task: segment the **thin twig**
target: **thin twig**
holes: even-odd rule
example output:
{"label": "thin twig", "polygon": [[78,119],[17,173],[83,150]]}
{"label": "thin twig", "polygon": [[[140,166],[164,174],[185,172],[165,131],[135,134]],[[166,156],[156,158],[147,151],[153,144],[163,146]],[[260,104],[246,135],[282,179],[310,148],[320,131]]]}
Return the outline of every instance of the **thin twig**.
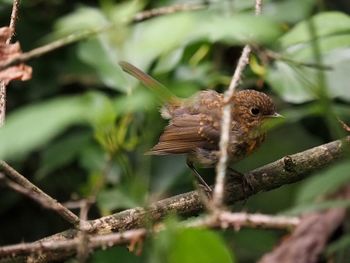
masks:
{"label": "thin twig", "polygon": [[[200,228],[204,227],[217,228],[225,228],[233,227],[233,229],[238,230],[242,227],[277,229],[290,229],[296,227],[299,223],[299,218],[295,217],[287,217],[258,214],[236,213],[223,212],[217,216],[219,217],[209,216],[191,221],[182,223],[178,226],[186,228]],[[54,241],[42,241],[30,243],[25,243],[14,245],[0,247],[0,257],[24,254],[40,254],[46,252],[53,252],[62,250],[69,251],[76,251],[79,246],[81,241],[79,236],[71,240],[52,242]],[[167,228],[163,225],[159,225],[150,231],[144,228],[130,230],[120,233],[116,233],[104,235],[93,235],[89,236],[89,241],[86,245],[88,249],[95,249],[101,247],[109,247],[119,245],[129,244],[138,240],[141,240],[150,233],[156,233]]]}
{"label": "thin twig", "polygon": [[142,12],[137,13],[133,18],[134,23],[135,22],[140,22],[145,20],[151,18],[162,15],[170,14],[178,12],[191,11],[201,10],[202,9],[206,7],[206,5],[205,4],[197,3],[183,3],[181,4],[177,4],[170,6],[161,7],[149,10],[146,10]]}
{"label": "thin twig", "polygon": [[4,81],[0,81],[0,128],[4,125],[6,114],[6,86]]}
{"label": "thin twig", "polygon": [[0,173],[0,182],[1,182],[6,186],[11,189],[19,193],[32,199],[43,206],[44,208],[51,209],[51,208],[46,201],[41,195],[38,195],[30,189],[25,188],[19,184],[13,181],[8,178],[2,173]]}
{"label": "thin twig", "polygon": [[[7,68],[30,60],[41,56],[55,50],[90,37],[94,36],[98,34],[110,30],[115,26],[113,24],[109,24],[102,27],[96,29],[86,30],[82,32],[76,32],[57,40],[42,46],[23,53],[16,57],[11,58],[5,61],[0,61],[0,70],[3,70]],[[164,7],[148,10],[143,11],[136,14],[132,20],[132,21],[136,22],[140,22],[146,19],[162,15],[186,11],[193,11],[202,9],[207,6],[203,4],[193,4],[179,4],[172,6]],[[0,80],[0,127],[4,124],[6,111],[6,86],[4,82]],[[18,11],[19,4],[19,0],[14,0],[10,26],[14,27]]]}
{"label": "thin twig", "polygon": [[[6,116],[6,86],[5,81],[0,81],[0,126],[1,128],[4,124]],[[19,0],[14,0],[13,3],[11,17],[10,21],[9,26],[12,32],[11,34],[6,41],[6,44],[10,44],[12,37],[15,33],[15,28],[16,22],[18,15],[19,6],[20,2]]]}
{"label": "thin twig", "polygon": [[[62,217],[67,221],[73,225],[77,226],[81,223],[79,217],[77,216],[52,197],[48,195],[32,183],[22,175],[4,161],[0,160],[0,167],[5,173],[9,178],[22,187],[22,192],[21,190],[17,191],[33,199],[43,206],[43,207],[51,209],[58,213]],[[85,221],[85,228],[91,226]],[[23,188],[26,189],[24,192]]]}
{"label": "thin twig", "polygon": [[10,44],[11,41],[14,34],[15,34],[15,30],[16,22],[18,17],[18,13],[20,2],[20,0],[14,0],[13,3],[11,17],[9,27],[12,31],[12,33],[8,39],[7,38],[6,44]]}
{"label": "thin twig", "polygon": [[[65,251],[69,251],[73,250],[78,246],[80,241],[78,238],[75,238],[70,240],[46,240],[30,243],[23,243],[19,244],[0,247],[0,257],[6,257],[15,255],[18,256],[25,254],[32,254],[35,252],[45,253],[46,252]],[[138,237],[142,238],[148,232],[144,229],[134,229],[136,230],[131,230],[121,233],[117,233],[105,235],[98,235],[90,237],[89,248],[93,249],[99,247],[108,247],[119,244],[127,244],[130,240]]]}
{"label": "thin twig", "polygon": [[90,252],[89,245],[89,239],[88,230],[90,229],[84,229],[85,225],[81,223],[86,221],[88,217],[88,213],[90,204],[88,200],[83,200],[81,201],[80,214],[80,229],[78,237],[79,241],[79,243],[77,249],[77,258],[79,263],[83,263],[87,261]]}
{"label": "thin twig", "polygon": [[339,118],[337,118],[338,122],[340,123],[342,127],[346,132],[350,132],[350,126],[343,121]]}
{"label": "thin twig", "polygon": [[[94,29],[85,30],[81,32],[76,32],[57,40],[37,48],[35,48],[16,57],[10,59],[6,61],[0,62],[0,70],[2,70],[17,64],[22,63],[41,56],[55,50],[79,41],[83,40],[114,28],[115,24],[107,24],[107,25]],[[133,19],[134,22],[140,22],[146,19],[157,16],[178,12],[200,10],[198,9],[203,9],[206,5],[196,4],[177,4],[179,5],[158,8],[154,9],[148,10],[143,11],[136,14]]]}
{"label": "thin twig", "polygon": [[[224,96],[225,105],[223,109],[221,125],[221,133],[219,145],[220,151],[220,155],[219,161],[216,167],[216,180],[213,197],[213,204],[215,208],[219,208],[222,206],[224,197],[224,185],[225,181],[227,164],[228,160],[228,148],[230,133],[231,114],[231,110],[233,106],[231,100],[236,88],[239,84],[244,70],[246,66],[249,62],[249,56],[251,52],[251,48],[250,45],[246,45],[243,50],[234,73],[229,87]],[[256,0],[255,5],[255,14],[258,15],[261,13],[262,4],[262,0]]]}
{"label": "thin twig", "polygon": [[97,29],[85,30],[81,32],[74,33],[52,42],[37,48],[35,48],[16,57],[14,57],[6,61],[0,63],[0,70],[2,70],[17,64],[25,62],[31,59],[36,58],[53,51],[60,48],[71,44],[81,40],[86,39],[99,33],[101,33],[110,29],[114,26],[110,24],[108,25]]}
{"label": "thin twig", "polygon": [[206,217],[197,219],[185,224],[186,227],[201,227],[205,226],[212,227],[219,227],[223,229],[231,227],[238,231],[241,227],[260,228],[281,229],[287,229],[295,227],[299,224],[300,220],[298,217],[280,216],[274,216],[263,214],[256,213],[252,214],[242,212],[240,213],[233,213],[225,211],[221,211],[215,216],[210,215]]}

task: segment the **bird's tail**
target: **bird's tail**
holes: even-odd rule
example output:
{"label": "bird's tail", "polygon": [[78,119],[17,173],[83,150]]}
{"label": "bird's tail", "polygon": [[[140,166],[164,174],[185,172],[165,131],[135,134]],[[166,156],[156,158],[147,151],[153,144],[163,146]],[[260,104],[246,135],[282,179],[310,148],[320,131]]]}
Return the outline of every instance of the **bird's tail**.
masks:
{"label": "bird's tail", "polygon": [[167,104],[171,102],[174,103],[180,100],[167,88],[159,82],[146,73],[141,70],[135,66],[125,61],[120,61],[119,64],[123,70],[127,73],[131,75],[140,81],[147,87],[151,89],[155,93],[162,104]]}

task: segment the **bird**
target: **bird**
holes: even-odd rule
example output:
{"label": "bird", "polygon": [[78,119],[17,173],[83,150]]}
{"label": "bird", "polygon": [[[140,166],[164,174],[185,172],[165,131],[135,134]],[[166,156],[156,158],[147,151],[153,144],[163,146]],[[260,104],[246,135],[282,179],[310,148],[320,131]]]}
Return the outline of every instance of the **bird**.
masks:
{"label": "bird", "polygon": [[[214,166],[218,163],[220,155],[219,145],[221,130],[222,111],[225,104],[224,94],[218,92],[214,90],[202,90],[187,98],[180,98],[171,93],[168,89],[159,82],[135,66],[125,61],[118,62],[124,71],[136,78],[156,93],[163,105],[160,111],[162,118],[169,120],[169,124],[165,128],[161,135],[157,144],[146,153],[152,155],[162,155],[187,154],[186,162],[195,177],[205,188],[207,192],[213,191],[201,176],[195,167],[196,164],[202,168],[209,168]],[[246,89],[235,92],[228,102],[232,104],[231,111],[231,120],[228,149],[228,162],[232,164],[248,156],[262,144],[265,138],[266,132],[265,123],[272,118],[277,118],[283,116],[276,112],[276,107],[273,101],[269,96],[262,92],[250,89]]]}

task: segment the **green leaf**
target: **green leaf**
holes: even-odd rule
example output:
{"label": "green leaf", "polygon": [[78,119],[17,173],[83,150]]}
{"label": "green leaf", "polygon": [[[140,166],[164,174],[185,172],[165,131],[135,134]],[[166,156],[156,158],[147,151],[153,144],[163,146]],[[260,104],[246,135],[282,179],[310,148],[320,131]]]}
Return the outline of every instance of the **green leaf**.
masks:
{"label": "green leaf", "polygon": [[[118,47],[113,47],[118,49],[119,59],[128,61],[145,70],[149,68],[151,62],[157,57],[194,42],[208,40],[212,42],[221,41],[227,42],[231,44],[241,44],[244,42],[273,42],[281,33],[278,25],[265,17],[256,17],[249,15],[221,16],[220,13],[213,11],[199,11],[195,12],[178,13],[167,16],[158,17],[135,25],[130,29],[130,34],[122,46]],[[169,34],[169,28],[171,28],[171,34]]]}
{"label": "green leaf", "polygon": [[[349,74],[350,70],[350,47],[345,49],[338,49],[326,55],[324,59],[325,64],[332,66],[332,70],[326,72],[326,77],[329,89],[328,90],[332,97],[340,98],[346,100],[350,102],[350,95],[349,88],[350,78]],[[349,44],[350,42],[350,34],[349,36]]]}
{"label": "green leaf", "polygon": [[136,65],[142,69],[147,70],[153,60],[162,54],[165,54],[187,43],[187,39],[191,38],[191,33],[195,30],[196,24],[196,16],[190,12],[178,13],[166,16],[159,17],[140,23],[135,24],[130,30],[130,34],[123,46],[123,57],[121,58]]}
{"label": "green leaf", "polygon": [[305,182],[301,187],[297,195],[296,204],[303,204],[313,202],[316,198],[333,192],[350,181],[350,160],[345,161],[332,166],[327,169],[316,174]]}
{"label": "green leaf", "polygon": [[[156,72],[164,72],[171,69],[182,57],[181,49],[192,43],[202,41],[218,42],[219,41],[231,44],[242,44],[247,42],[260,43],[272,43],[281,35],[281,30],[278,24],[266,17],[257,17],[251,14],[237,15],[228,15],[216,10],[203,10],[195,12],[180,12],[165,16],[158,17],[127,27],[126,23],[135,11],[139,8],[137,4],[122,4],[109,12],[110,18],[97,9],[91,8],[79,8],[73,13],[59,20],[56,26],[56,35],[62,35],[62,32],[78,32],[83,29],[99,29],[103,26],[114,25],[108,31],[101,33],[96,37],[79,43],[78,55],[81,60],[95,69],[99,77],[106,86],[121,91],[128,93],[136,86],[137,80],[128,80],[118,65],[118,61],[125,60],[134,64],[146,71],[157,57],[162,57]],[[122,13],[125,17],[115,19],[115,12]]]}
{"label": "green leaf", "polygon": [[[167,54],[172,54],[171,59],[174,64],[179,58],[179,53],[172,53],[172,51],[185,47],[190,44],[201,41],[218,42],[223,42],[231,44],[242,44],[246,42],[261,43],[271,43],[277,39],[280,35],[281,31],[277,23],[266,17],[256,17],[252,15],[233,15],[235,16],[224,15],[216,10],[178,13],[167,16],[158,17],[138,24],[131,28],[129,37],[120,49],[123,50],[121,59],[126,60],[145,70],[149,68],[152,61],[158,57]],[[157,73],[161,69],[157,66]],[[168,32],[171,27],[171,33]],[[160,71],[165,73],[165,70]]]}
{"label": "green leaf", "polygon": [[278,93],[285,101],[296,103],[300,103],[312,100],[317,99],[316,92],[316,79],[315,74],[310,74],[311,69],[299,68],[295,65],[291,65],[283,61],[276,61],[272,67],[268,71],[266,78],[267,82],[270,84],[274,91]]}
{"label": "green leaf", "polygon": [[116,5],[114,4],[112,8],[109,10],[105,10],[107,11],[109,16],[113,22],[114,24],[121,25],[129,22],[133,19],[135,14],[143,8],[143,2],[138,0],[134,0],[130,1],[127,1]]}
{"label": "green leaf", "polygon": [[207,13],[203,13],[199,20],[200,26],[198,25],[195,32],[193,32],[192,36],[194,40],[203,39],[213,42],[220,41],[231,44],[254,43],[261,43],[265,44],[272,43],[280,36],[281,30],[277,24],[267,17],[262,16],[242,15],[227,16],[223,15]]}
{"label": "green leaf", "polygon": [[[300,103],[312,100],[318,99],[317,70],[281,61],[276,61],[273,66],[269,69],[266,77],[267,81],[276,92],[286,101],[296,103]],[[344,48],[340,49],[336,49],[326,55],[324,52],[323,63],[332,69],[324,71],[327,87],[327,93],[332,98],[340,98],[350,101],[350,94],[348,90],[348,85],[350,78],[348,73],[350,69],[350,48]],[[350,43],[350,34],[348,38],[348,43]],[[308,62],[308,60],[298,60],[301,61]]]}
{"label": "green leaf", "polygon": [[99,207],[104,213],[112,211],[116,209],[122,209],[134,207],[143,205],[147,195],[148,191],[148,185],[145,181],[145,179],[141,177],[136,177],[138,178],[133,178],[125,182],[122,182],[117,186],[112,189],[105,190],[101,191],[97,198],[97,202]]}
{"label": "green leaf", "polygon": [[154,109],[156,102],[155,95],[150,91],[146,90],[146,88],[142,87],[141,87],[130,94],[127,94],[120,96],[115,99],[113,105],[114,103],[115,110],[120,114],[124,114],[129,112],[133,112],[142,111],[149,109]]}
{"label": "green leaf", "polygon": [[223,263],[234,262],[233,258],[230,252],[220,235],[212,231],[204,229],[179,229],[173,238],[171,247],[169,253],[169,263],[191,263],[195,261],[203,263],[214,263],[218,262]]}
{"label": "green leaf", "polygon": [[29,152],[42,146],[69,126],[76,124],[85,122],[89,107],[84,96],[79,97],[63,97],[48,101],[27,106],[16,111],[8,116],[5,126],[0,129],[0,159],[17,158],[21,157],[29,153]]}
{"label": "green leaf", "polygon": [[86,99],[87,99],[90,106],[89,111],[88,117],[94,127],[94,128],[99,129],[97,128],[103,127],[107,125],[111,125],[115,122],[117,115],[111,99],[104,94],[103,93],[95,92],[91,92],[86,95]]}
{"label": "green leaf", "polygon": [[[313,7],[315,3],[313,0],[285,0],[283,1],[264,1],[263,14],[271,17],[276,20],[284,22],[293,23],[297,22],[303,19],[308,16]],[[249,0],[244,2],[250,2]]]}
{"label": "green leaf", "polygon": [[[321,37],[339,34],[348,33],[350,26],[350,17],[344,13],[338,12],[325,12],[315,15],[312,19],[316,29],[316,36]],[[308,21],[302,21],[296,25],[293,29],[283,36],[279,41],[283,48],[287,48],[289,46],[294,45],[298,43],[310,41],[310,32],[308,24],[307,25]]]}
{"label": "green leaf", "polygon": [[[286,101],[296,103],[300,103],[316,99],[320,93],[318,80],[318,69],[303,66],[302,64],[311,63],[315,63],[314,50],[314,46],[311,40],[309,21],[306,20],[299,23],[291,30],[279,39],[281,55],[291,61],[277,61],[268,69],[267,80],[274,90]],[[332,68],[329,70],[324,70],[324,75],[327,82],[328,94],[331,98],[340,98],[349,100],[350,96],[346,87],[350,80],[348,74],[350,39],[350,16],[339,12],[323,12],[311,18],[316,29],[316,40],[320,50],[322,64]]]}
{"label": "green leaf", "polygon": [[79,133],[71,134],[55,142],[43,151],[41,158],[41,164],[39,169],[36,174],[37,178],[41,178],[61,167],[70,163],[78,156],[82,149],[87,143],[87,142],[91,140],[91,133],[83,133]]}
{"label": "green leaf", "polygon": [[130,86],[128,82],[125,74],[118,65],[118,61],[120,60],[120,55],[118,49],[112,45],[106,37],[101,35],[99,38],[94,38],[84,42],[80,42],[78,49],[78,55],[81,60],[95,69],[98,75],[106,86],[117,90],[125,92],[130,93],[132,86]]}
{"label": "green leaf", "polygon": [[85,30],[98,30],[102,28],[107,28],[113,25],[107,32],[97,34],[95,38],[80,42],[78,46],[78,55],[81,60],[94,68],[99,76],[106,86],[125,92],[130,92],[130,87],[126,81],[125,77],[117,63],[121,58],[119,48],[127,34],[128,29],[126,25],[133,16],[142,6],[140,1],[130,1],[117,5],[113,5],[113,8],[107,10],[109,17],[98,9],[89,7],[83,7],[79,8],[72,13],[58,20],[55,25],[55,32],[46,38],[49,40]]}
{"label": "green leaf", "polygon": [[97,8],[87,7],[81,7],[76,9],[73,13],[67,15],[57,20],[54,26],[55,32],[46,39],[51,39],[61,37],[65,35],[89,29],[95,29],[109,24],[109,22],[105,15]]}
{"label": "green leaf", "polygon": [[184,48],[182,47],[179,48],[174,50],[166,54],[161,55],[160,59],[159,59],[153,72],[157,74],[170,71],[171,70],[178,64],[181,59],[184,52]]}
{"label": "green leaf", "polygon": [[139,205],[132,197],[130,197],[128,193],[125,193],[117,189],[114,189],[110,190],[104,190],[100,193],[98,195],[97,199],[97,203],[99,207],[103,212],[105,214],[118,208],[124,208],[122,209],[128,208],[135,207]]}
{"label": "green leaf", "polygon": [[[336,35],[318,39],[318,43],[320,50],[321,55],[325,56],[335,50],[343,48],[350,48],[350,34],[345,35]],[[314,48],[311,42],[301,44],[296,48],[291,49],[284,53],[285,56],[295,61],[304,62],[314,62]],[[323,61],[323,64],[329,66],[326,61]]]}

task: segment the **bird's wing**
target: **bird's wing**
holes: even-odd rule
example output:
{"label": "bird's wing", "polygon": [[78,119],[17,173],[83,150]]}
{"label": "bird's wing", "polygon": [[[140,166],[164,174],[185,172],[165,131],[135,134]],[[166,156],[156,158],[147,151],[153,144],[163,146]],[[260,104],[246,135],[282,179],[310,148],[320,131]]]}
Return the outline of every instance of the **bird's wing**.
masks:
{"label": "bird's wing", "polygon": [[157,155],[176,154],[189,153],[198,147],[210,149],[216,149],[217,147],[220,136],[220,132],[218,128],[206,114],[197,114],[193,115],[187,114],[183,114],[172,119],[170,124],[166,127],[158,142],[148,153],[149,154]]}

